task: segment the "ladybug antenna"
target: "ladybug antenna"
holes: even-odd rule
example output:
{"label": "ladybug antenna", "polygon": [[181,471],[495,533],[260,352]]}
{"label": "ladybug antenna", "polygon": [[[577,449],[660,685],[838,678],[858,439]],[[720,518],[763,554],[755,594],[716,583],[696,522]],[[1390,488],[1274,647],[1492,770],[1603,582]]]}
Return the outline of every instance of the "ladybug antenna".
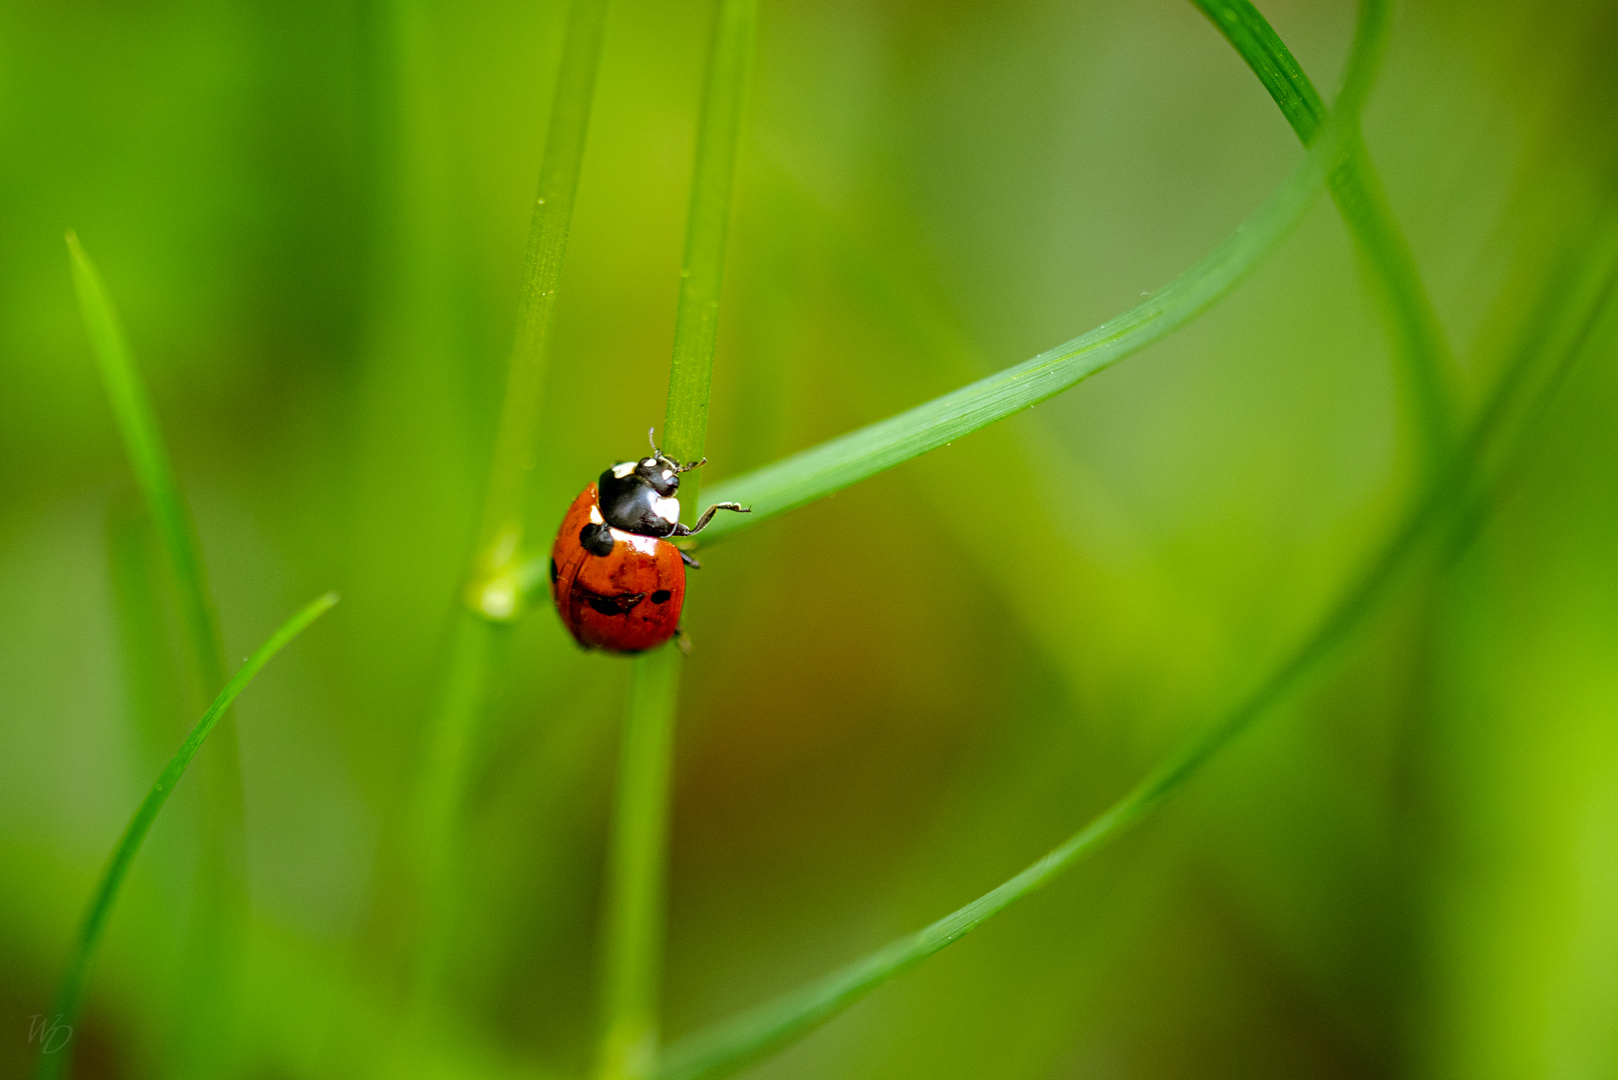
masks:
{"label": "ladybug antenna", "polygon": [[695,462],[683,464],[677,464],[676,468],[676,472],[681,473],[687,472],[702,467],[706,462],[706,457]]}
{"label": "ladybug antenna", "polygon": [[655,426],[648,429],[648,440],[654,453],[654,457],[663,457],[662,453],[655,441]]}

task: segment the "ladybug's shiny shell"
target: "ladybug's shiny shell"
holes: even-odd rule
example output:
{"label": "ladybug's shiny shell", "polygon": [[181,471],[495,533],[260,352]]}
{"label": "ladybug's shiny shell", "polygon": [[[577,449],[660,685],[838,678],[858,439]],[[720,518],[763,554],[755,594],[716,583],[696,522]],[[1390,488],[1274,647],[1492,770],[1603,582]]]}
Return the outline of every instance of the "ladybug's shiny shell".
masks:
{"label": "ladybug's shiny shell", "polygon": [[678,631],[686,584],[685,567],[678,549],[665,539],[611,528],[603,520],[597,483],[591,482],[570,506],[553,546],[550,569],[552,597],[565,625],[582,646],[630,654],[662,645]]}

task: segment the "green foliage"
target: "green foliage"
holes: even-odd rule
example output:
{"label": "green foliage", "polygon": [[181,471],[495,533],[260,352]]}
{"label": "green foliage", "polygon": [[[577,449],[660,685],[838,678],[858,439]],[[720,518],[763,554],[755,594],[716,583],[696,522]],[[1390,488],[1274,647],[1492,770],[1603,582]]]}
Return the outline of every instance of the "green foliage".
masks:
{"label": "green foliage", "polygon": [[[1598,873],[1615,830],[1614,635],[1612,282],[1618,271],[1611,22],[1597,4],[1400,11],[1379,89],[1386,4],[1365,4],[1349,50],[1348,9],[1198,0],[1192,6],[613,4],[451,6],[404,0],[364,13],[314,5],[9,14],[1,47],[20,107],[4,111],[8,317],[0,328],[0,731],[1,1001],[21,1031],[61,984],[79,1072],[112,1075],[698,1078],[755,1065],[760,1076],[1604,1075],[1612,1070],[1618,892]],[[549,526],[586,478],[636,449],[661,406],[665,451],[714,463],[682,485],[687,520],[716,498],[754,506],[715,520],[687,610],[695,650],[623,659],[578,653],[544,604]],[[342,620],[244,704],[241,789],[226,691],[149,792],[150,760],[223,686],[232,627],[273,625],[295,596],[331,581],[345,593]],[[93,237],[148,366],[140,375],[97,272],[73,243],[73,279],[142,509],[108,440],[58,266],[66,221]],[[63,1068],[21,1040],[0,1048],[0,1072]],[[208,743],[161,830],[149,826],[204,736]],[[166,677],[180,656],[199,700],[179,709]],[[1330,111],[1312,80],[1348,56]],[[145,791],[103,877],[97,864]]]}

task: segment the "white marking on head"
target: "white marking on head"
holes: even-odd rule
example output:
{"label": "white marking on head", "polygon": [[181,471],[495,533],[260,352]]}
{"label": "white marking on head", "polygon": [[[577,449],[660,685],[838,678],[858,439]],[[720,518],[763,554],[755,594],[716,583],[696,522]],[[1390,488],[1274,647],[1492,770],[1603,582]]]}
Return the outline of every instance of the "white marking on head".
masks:
{"label": "white marking on head", "polygon": [[592,505],[589,509],[589,520],[594,524],[602,524],[604,520],[597,505]]}
{"label": "white marking on head", "polygon": [[616,478],[623,479],[632,473],[637,467],[638,462],[631,461],[616,464],[612,470],[613,474]]}
{"label": "white marking on head", "polygon": [[667,480],[671,480],[675,474],[671,471],[667,469],[662,471],[662,479]]}
{"label": "white marking on head", "polygon": [[610,533],[614,540],[628,543],[633,549],[642,554],[651,555],[655,554],[659,538],[625,532],[615,528],[609,528]]}
{"label": "white marking on head", "polygon": [[654,495],[651,505],[654,513],[670,524],[678,523],[680,514],[680,506],[678,498],[666,498]]}

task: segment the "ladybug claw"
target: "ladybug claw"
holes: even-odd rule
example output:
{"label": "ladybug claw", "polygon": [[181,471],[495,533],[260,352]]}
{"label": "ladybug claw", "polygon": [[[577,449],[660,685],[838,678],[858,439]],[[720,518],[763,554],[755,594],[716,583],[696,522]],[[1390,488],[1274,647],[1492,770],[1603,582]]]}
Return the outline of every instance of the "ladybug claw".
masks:
{"label": "ladybug claw", "polygon": [[742,513],[750,513],[751,508],[732,502],[721,502],[713,505],[703,512],[695,525],[683,531],[676,530],[675,535],[693,535],[699,532],[707,526],[717,511],[724,510]]}

